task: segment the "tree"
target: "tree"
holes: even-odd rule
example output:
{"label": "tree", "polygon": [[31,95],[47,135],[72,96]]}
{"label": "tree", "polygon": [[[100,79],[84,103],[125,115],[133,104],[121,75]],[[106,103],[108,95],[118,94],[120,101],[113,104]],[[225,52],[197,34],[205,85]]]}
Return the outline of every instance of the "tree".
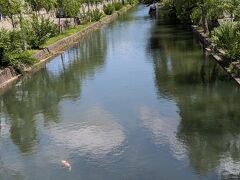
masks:
{"label": "tree", "polygon": [[61,0],[57,0],[57,4],[58,10],[59,10],[63,13],[65,17],[69,17],[71,18],[75,17],[79,14],[81,5],[81,1],[79,0],[67,0],[63,1]]}
{"label": "tree", "polygon": [[6,16],[10,18],[13,28],[17,27],[16,26],[16,23],[14,17],[18,15],[19,15],[19,18],[21,18],[21,14],[23,10],[24,5],[24,1],[22,0],[1,0],[0,3],[0,5],[3,17],[4,16]]}
{"label": "tree", "polygon": [[53,10],[56,6],[56,0],[26,0],[29,5],[31,6],[32,10],[38,12],[42,9],[45,9],[47,11]]}
{"label": "tree", "polygon": [[[224,6],[224,5],[223,1],[219,0],[189,0],[191,1],[185,0],[177,0],[179,1],[174,1],[174,5],[175,5],[178,17],[181,19],[185,22],[189,22],[191,20],[197,22],[195,21],[199,21],[199,23],[203,28],[205,33],[209,34],[209,22],[211,22],[217,20],[219,16],[223,14]],[[233,1],[231,0],[225,0],[228,1]]]}

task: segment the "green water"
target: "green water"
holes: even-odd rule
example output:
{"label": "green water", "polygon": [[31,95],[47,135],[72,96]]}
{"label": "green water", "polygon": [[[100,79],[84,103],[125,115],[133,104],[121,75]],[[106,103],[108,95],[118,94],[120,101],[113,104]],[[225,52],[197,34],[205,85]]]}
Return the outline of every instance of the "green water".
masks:
{"label": "green water", "polygon": [[[30,77],[26,77],[12,88],[0,97],[0,118],[1,122],[0,137],[0,179],[7,180],[91,180],[154,179],[219,179],[238,178],[240,173],[240,95],[238,86],[226,74],[217,63],[207,57],[200,45],[189,30],[165,18],[150,19],[147,15],[148,7],[138,6],[129,13],[103,28],[88,35],[76,45],[46,64],[42,70]],[[71,171],[61,165],[61,160],[68,160],[72,167]]]}

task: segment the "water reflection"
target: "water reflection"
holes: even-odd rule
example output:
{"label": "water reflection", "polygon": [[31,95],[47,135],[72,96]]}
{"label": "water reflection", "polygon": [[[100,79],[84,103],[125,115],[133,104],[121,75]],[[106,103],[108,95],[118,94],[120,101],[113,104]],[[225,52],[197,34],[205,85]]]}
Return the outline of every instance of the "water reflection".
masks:
{"label": "water reflection", "polygon": [[0,97],[2,117],[10,124],[10,135],[13,141],[19,148],[22,152],[26,153],[31,152],[38,141],[36,123],[36,121],[40,121],[39,117],[42,117],[45,126],[52,122],[57,123],[59,120],[59,104],[63,98],[67,98],[73,100],[77,100],[80,96],[82,83],[84,79],[93,77],[95,72],[104,65],[104,62],[106,50],[106,38],[102,31],[98,31],[97,33],[91,34],[74,47],[70,49],[63,54],[57,57],[52,61],[46,65],[46,68],[29,78],[27,78],[22,81],[15,87],[9,91],[4,95]]}
{"label": "water reflection", "polygon": [[[148,107],[141,107],[140,110],[140,118],[144,127],[145,128],[146,128],[152,133],[153,137],[153,142],[156,144],[164,145],[169,147],[172,152],[173,155],[179,160],[185,158],[186,152],[186,150],[183,143],[176,137],[177,129],[180,118],[176,111],[177,107],[175,105],[176,109],[169,109],[168,113],[161,112],[163,113],[161,115],[159,112]],[[174,107],[174,106],[173,102],[166,102],[166,104],[170,104],[169,107]]]}
{"label": "water reflection", "polygon": [[0,161],[0,173],[1,171],[0,178],[2,180],[24,180],[26,179],[22,174],[18,172],[13,169],[6,168],[4,163],[3,165],[1,162],[1,159]]}
{"label": "water reflection", "polygon": [[[169,118],[164,120],[170,127],[165,127],[168,129],[177,129],[176,134],[172,134],[174,140],[174,144],[184,143],[190,163],[195,170],[201,175],[205,175],[210,172],[214,171],[218,173],[220,177],[227,178],[239,176],[240,172],[239,164],[240,160],[240,148],[239,144],[240,126],[240,115],[238,107],[238,103],[240,99],[239,89],[230,83],[228,77],[216,63],[212,62],[205,54],[200,52],[195,40],[187,30],[178,25],[171,25],[171,23],[159,20],[152,32],[152,36],[149,41],[148,50],[153,58],[153,62],[155,74],[155,83],[160,97],[165,96],[172,99],[177,102],[181,119],[178,123],[176,120],[172,126],[169,122]],[[161,124],[164,118],[152,118],[153,123],[156,120],[164,130],[164,124]],[[158,128],[158,125],[150,125],[150,127]],[[156,134],[154,128],[152,134]],[[168,134],[166,131],[164,134]]]}
{"label": "water reflection", "polygon": [[118,153],[121,151],[121,147],[125,140],[125,135],[122,127],[117,121],[115,117],[108,112],[99,107],[91,107],[91,110],[88,110],[87,113],[83,113],[81,117],[79,117],[79,124],[75,123],[74,126],[68,126],[66,127],[62,125],[54,130],[51,130],[50,137],[56,142],[53,144],[57,144],[60,146],[69,148],[73,152],[79,152],[80,156],[88,157],[92,159],[98,159],[110,153]]}

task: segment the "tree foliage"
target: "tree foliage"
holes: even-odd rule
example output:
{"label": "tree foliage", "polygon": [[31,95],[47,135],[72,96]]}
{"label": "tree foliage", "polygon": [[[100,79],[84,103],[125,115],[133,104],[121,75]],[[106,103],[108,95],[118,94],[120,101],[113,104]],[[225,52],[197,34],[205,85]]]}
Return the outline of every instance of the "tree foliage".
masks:
{"label": "tree foliage", "polygon": [[164,4],[171,4],[174,8],[176,10],[176,14],[178,18],[184,22],[191,23],[193,23],[201,25],[206,33],[209,33],[209,22],[210,24],[220,18],[227,16],[229,16],[235,19],[240,17],[240,0],[174,0],[176,1],[170,0],[162,0],[160,1]]}
{"label": "tree foliage", "polygon": [[0,2],[1,12],[3,16],[6,16],[10,18],[11,20],[11,22],[14,29],[16,27],[16,23],[15,20],[17,15],[21,15],[22,11],[23,13],[24,1],[22,0],[1,0]]}
{"label": "tree foliage", "polygon": [[38,10],[44,9],[48,11],[53,10],[56,6],[56,2],[57,4],[56,0],[27,0],[25,1],[29,4],[33,11],[40,11]]}
{"label": "tree foliage", "polygon": [[24,42],[22,38],[22,33],[23,32],[14,30],[14,31],[1,30],[0,33],[0,66],[11,66],[15,67],[16,70],[20,71],[21,69],[21,65],[22,63],[27,64],[31,64],[35,62],[36,60],[30,57],[29,53],[23,49],[23,44]]}
{"label": "tree foliage", "polygon": [[75,17],[79,14],[81,6],[81,0],[57,0],[57,4],[58,10],[59,11],[63,13],[65,17]]}
{"label": "tree foliage", "polygon": [[47,39],[56,35],[57,35],[57,28],[55,24],[51,21],[48,19],[42,18],[44,17],[39,18],[38,19],[36,15],[33,15],[30,21],[29,20],[25,20],[22,25],[22,31],[23,37],[24,37],[27,44],[30,48],[37,49],[42,45],[44,44]]}

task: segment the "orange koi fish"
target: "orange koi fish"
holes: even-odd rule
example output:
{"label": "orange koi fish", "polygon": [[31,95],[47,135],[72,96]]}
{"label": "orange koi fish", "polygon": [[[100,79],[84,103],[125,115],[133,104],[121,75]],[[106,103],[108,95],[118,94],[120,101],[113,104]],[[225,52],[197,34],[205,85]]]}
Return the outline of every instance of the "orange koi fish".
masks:
{"label": "orange koi fish", "polygon": [[70,172],[71,170],[71,164],[66,160],[61,160],[62,165],[67,168],[69,169]]}

